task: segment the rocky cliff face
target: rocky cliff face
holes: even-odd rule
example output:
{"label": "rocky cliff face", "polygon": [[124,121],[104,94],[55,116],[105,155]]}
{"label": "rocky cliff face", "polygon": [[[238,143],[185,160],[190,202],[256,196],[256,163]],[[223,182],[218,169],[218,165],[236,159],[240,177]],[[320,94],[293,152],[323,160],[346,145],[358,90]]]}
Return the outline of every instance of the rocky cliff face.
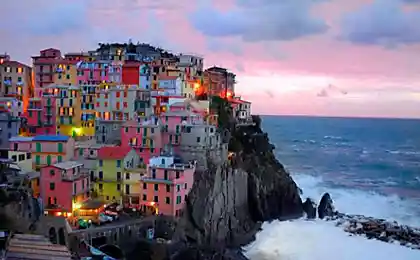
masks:
{"label": "rocky cliff face", "polygon": [[276,159],[273,153],[274,146],[269,143],[268,135],[263,133],[260,127],[259,118],[255,118],[256,125],[238,127],[231,130],[229,150],[235,154],[230,162],[222,164],[216,164],[208,163],[211,165],[208,170],[196,173],[196,178],[194,186],[189,194],[183,218],[180,222],[174,240],[187,242],[200,245],[223,247],[235,247],[250,242],[257,231],[259,222],[280,218],[284,219],[300,217],[303,211],[298,187],[283,167]]}

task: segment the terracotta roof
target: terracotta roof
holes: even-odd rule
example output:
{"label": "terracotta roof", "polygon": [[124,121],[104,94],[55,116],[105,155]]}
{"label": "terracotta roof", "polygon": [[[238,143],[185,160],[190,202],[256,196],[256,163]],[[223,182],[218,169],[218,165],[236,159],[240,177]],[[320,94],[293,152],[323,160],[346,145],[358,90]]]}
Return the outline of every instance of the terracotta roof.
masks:
{"label": "terracotta roof", "polygon": [[109,159],[107,160],[121,159],[125,157],[132,149],[130,147],[126,147],[117,146],[113,147],[103,147],[98,150],[98,158],[101,159]]}
{"label": "terracotta roof", "polygon": [[175,80],[179,77],[175,76],[160,75],[159,75],[158,79],[161,80]]}
{"label": "terracotta roof", "polygon": [[11,66],[19,66],[29,68],[31,67],[27,65],[19,62],[17,61],[16,61],[7,60],[3,62],[2,65]]}

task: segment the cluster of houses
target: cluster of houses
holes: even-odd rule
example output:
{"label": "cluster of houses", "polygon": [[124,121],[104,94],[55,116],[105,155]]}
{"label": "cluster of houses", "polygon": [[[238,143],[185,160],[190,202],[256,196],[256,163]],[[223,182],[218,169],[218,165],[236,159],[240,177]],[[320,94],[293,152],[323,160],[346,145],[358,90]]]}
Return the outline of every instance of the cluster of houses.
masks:
{"label": "cluster of houses", "polygon": [[95,51],[62,54],[58,49],[43,49],[38,56],[32,57],[34,65],[28,66],[10,59],[8,55],[0,55],[0,155],[29,179],[34,197],[40,198],[45,214],[70,217],[88,201],[94,198],[108,203],[115,202],[142,210],[176,216],[181,214],[186,196],[192,187],[197,169],[206,167],[206,156],[211,154],[216,158],[227,158],[227,149],[221,141],[221,137],[217,129],[218,115],[212,108],[212,97],[219,96],[230,101],[238,121],[249,122],[251,104],[235,95],[235,75],[224,68],[214,67],[203,70],[203,58],[185,54],[174,55],[146,44],[103,44]]}

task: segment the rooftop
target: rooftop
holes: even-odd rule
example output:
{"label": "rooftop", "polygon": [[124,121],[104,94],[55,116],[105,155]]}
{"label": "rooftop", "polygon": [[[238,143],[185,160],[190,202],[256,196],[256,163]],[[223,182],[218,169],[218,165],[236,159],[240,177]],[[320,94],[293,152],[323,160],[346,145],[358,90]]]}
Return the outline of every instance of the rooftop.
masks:
{"label": "rooftop", "polygon": [[23,234],[14,234],[10,240],[5,255],[5,260],[16,260],[20,259],[31,260],[68,260],[72,259],[70,254],[66,246],[53,244],[46,238],[42,236],[37,235]]}
{"label": "rooftop", "polygon": [[33,137],[28,137],[18,136],[14,136],[10,138],[9,141],[12,142],[29,142],[33,140]]}
{"label": "rooftop", "polygon": [[66,170],[74,168],[79,166],[83,166],[83,163],[76,161],[64,161],[66,162],[62,162],[54,164],[52,166],[62,169]]}
{"label": "rooftop", "polygon": [[40,141],[55,142],[59,142],[68,141],[69,139],[69,137],[68,136],[60,135],[39,135],[34,137],[33,136],[33,141]]}
{"label": "rooftop", "polygon": [[130,147],[125,147],[115,146],[113,147],[103,147],[98,150],[98,158],[108,160],[122,159],[133,149]]}

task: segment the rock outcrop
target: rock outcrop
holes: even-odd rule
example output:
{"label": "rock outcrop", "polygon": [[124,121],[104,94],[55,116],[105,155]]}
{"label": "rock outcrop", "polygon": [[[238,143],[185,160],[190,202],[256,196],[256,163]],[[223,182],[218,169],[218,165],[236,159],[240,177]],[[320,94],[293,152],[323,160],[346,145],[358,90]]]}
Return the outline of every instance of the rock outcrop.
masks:
{"label": "rock outcrop", "polygon": [[[235,154],[230,162],[221,165],[209,163],[210,167],[205,171],[196,173],[196,177],[194,185],[188,196],[183,218],[180,220],[174,241],[182,241],[186,244],[194,245],[196,249],[202,246],[224,249],[229,247],[234,248],[249,243],[254,237],[259,228],[260,222],[275,219],[288,219],[302,216],[303,209],[298,187],[282,165],[278,162],[273,153],[274,146],[270,144],[267,134],[262,132],[259,121],[252,125],[239,127],[230,130],[230,136],[229,151]],[[243,256],[237,255],[238,259]]]}
{"label": "rock outcrop", "polygon": [[303,204],[303,209],[306,214],[308,219],[315,219],[317,216],[317,209],[316,205],[311,198],[307,198]]}
{"label": "rock outcrop", "polygon": [[320,219],[322,219],[326,217],[330,217],[334,215],[335,210],[333,204],[333,202],[329,193],[324,193],[324,194],[321,198],[318,208],[318,215]]}

